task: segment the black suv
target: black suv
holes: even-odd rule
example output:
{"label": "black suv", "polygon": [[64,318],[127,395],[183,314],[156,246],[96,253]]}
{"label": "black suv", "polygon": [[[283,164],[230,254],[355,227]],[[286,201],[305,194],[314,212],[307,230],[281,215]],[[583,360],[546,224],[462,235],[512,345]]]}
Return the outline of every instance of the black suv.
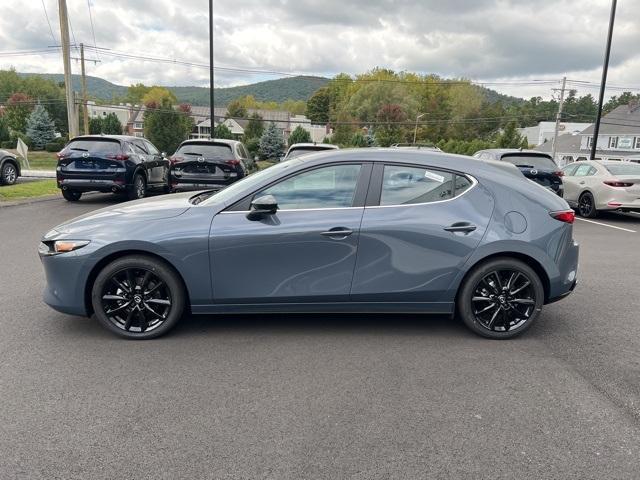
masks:
{"label": "black suv", "polygon": [[514,149],[489,149],[476,152],[473,156],[483,160],[505,161],[517,166],[524,176],[548,189],[562,198],[564,192],[564,188],[562,178],[563,172],[548,154],[532,150]]}
{"label": "black suv", "polygon": [[70,202],[79,200],[83,192],[96,191],[103,192],[126,193],[131,200],[145,197],[147,190],[154,189],[169,192],[169,160],[147,139],[130,136],[112,135],[89,135],[73,138],[58,155],[57,178],[58,187],[62,190],[63,197]]}
{"label": "black suv", "polygon": [[246,176],[257,169],[255,162],[250,156],[245,146],[240,141],[223,139],[193,139],[182,142],[170,160],[171,161],[170,182],[172,190],[203,189],[222,188]]}

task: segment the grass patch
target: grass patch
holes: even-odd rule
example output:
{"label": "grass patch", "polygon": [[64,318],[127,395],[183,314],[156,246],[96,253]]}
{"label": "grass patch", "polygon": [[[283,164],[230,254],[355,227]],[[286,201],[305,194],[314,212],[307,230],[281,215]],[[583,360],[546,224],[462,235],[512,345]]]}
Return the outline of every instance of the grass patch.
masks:
{"label": "grass patch", "polygon": [[41,180],[24,182],[9,186],[0,186],[0,202],[9,201],[44,196],[59,193],[55,179],[49,179],[45,180]]}
{"label": "grass patch", "polygon": [[[30,167],[33,170],[55,170],[57,163],[56,153],[43,151],[29,151],[28,155]],[[21,156],[17,154],[17,150],[8,150],[17,155],[20,160],[22,169],[27,168]]]}
{"label": "grass patch", "polygon": [[257,161],[256,163],[259,171],[269,167],[274,165],[274,163],[269,161]]}

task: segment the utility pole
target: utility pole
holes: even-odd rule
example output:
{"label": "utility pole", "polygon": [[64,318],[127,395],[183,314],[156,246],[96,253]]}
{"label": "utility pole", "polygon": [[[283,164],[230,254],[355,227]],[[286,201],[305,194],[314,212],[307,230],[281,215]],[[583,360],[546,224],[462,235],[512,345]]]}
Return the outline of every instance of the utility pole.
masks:
{"label": "utility pole", "polygon": [[556,117],[555,127],[553,140],[552,147],[552,157],[555,162],[556,159],[557,141],[563,108],[565,91],[566,85],[566,77],[563,77],[558,110]]}
{"label": "utility pole", "polygon": [[591,149],[590,160],[595,160],[596,153],[602,113],[606,84],[609,62],[612,38],[617,2],[617,0],[613,0],[611,9],[608,34],[607,39],[601,84],[600,86],[599,101],[597,115],[594,130]]}
{"label": "utility pole", "polygon": [[211,131],[213,134],[214,120],[214,53],[213,30],[213,0],[209,0],[209,44],[210,66],[210,111]]}
{"label": "utility pole", "polygon": [[67,15],[67,9],[66,0],[58,0],[60,24],[61,40],[63,57],[66,101],[69,135],[70,139],[78,136],[78,125],[75,114],[74,96],[72,86],[71,72],[70,53],[69,27]]}
{"label": "utility pole", "polygon": [[89,123],[87,101],[87,95],[86,78],[85,67],[84,48],[84,44],[80,43],[81,72],[82,77],[82,91],[83,111],[83,130],[85,135],[89,134]]}
{"label": "utility pole", "polygon": [[417,137],[417,133],[418,123],[419,119],[426,115],[426,113],[424,113],[416,116],[414,133],[413,144],[417,143],[416,142]]}

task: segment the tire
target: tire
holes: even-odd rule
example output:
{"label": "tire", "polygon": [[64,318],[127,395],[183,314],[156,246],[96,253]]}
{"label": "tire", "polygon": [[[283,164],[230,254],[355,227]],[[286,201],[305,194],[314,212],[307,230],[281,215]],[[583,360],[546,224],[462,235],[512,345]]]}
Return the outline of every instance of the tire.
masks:
{"label": "tire", "polygon": [[129,200],[135,200],[144,198],[146,196],[147,188],[145,177],[141,173],[136,173],[133,179],[132,186],[128,189],[127,193]]}
{"label": "tire", "polygon": [[[489,260],[474,267],[465,279],[459,291],[456,304],[458,315],[469,329],[480,336],[493,339],[509,339],[521,334],[530,328],[539,316],[544,302],[544,287],[537,273],[524,262],[508,257]],[[511,288],[504,290],[511,284]],[[494,276],[498,271],[498,277]]]}
{"label": "tire", "polygon": [[578,204],[578,212],[582,217],[589,218],[594,218],[598,216],[598,212],[595,205],[595,200],[593,196],[590,192],[585,192],[579,197]]}
{"label": "tire", "polygon": [[82,195],[82,192],[66,189],[68,190],[62,190],[62,194],[65,200],[72,202],[74,202],[79,201]]}
{"label": "tire", "polygon": [[159,337],[173,328],[182,317],[185,309],[186,296],[181,279],[175,271],[161,260],[142,255],[132,255],[117,259],[103,268],[96,277],[91,294],[92,305],[98,321],[112,333],[128,339],[149,339]]}
{"label": "tire", "polygon": [[12,185],[16,183],[18,177],[18,173],[17,169],[15,165],[8,160],[2,167],[0,174],[0,185]]}

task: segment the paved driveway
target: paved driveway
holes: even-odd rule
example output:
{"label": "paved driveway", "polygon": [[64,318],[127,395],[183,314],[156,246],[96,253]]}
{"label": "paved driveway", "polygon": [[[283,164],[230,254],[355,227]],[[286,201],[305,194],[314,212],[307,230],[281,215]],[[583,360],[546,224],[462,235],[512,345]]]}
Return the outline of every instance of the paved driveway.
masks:
{"label": "paved driveway", "polygon": [[0,209],[0,478],[86,479],[269,478],[275,479],[550,478],[638,478],[640,467],[640,252],[640,216],[608,216],[595,223],[577,220],[574,231],[582,247],[578,290],[567,300],[547,307],[538,324],[519,340],[500,342],[478,338],[450,319],[400,315],[248,316],[186,319],[171,335],[154,341],[135,342],[116,339],[92,320],[58,314],[42,304],[43,273],[35,250],[41,234],[63,220],[116,201],[112,196],[96,195],[73,205],[60,200]]}

